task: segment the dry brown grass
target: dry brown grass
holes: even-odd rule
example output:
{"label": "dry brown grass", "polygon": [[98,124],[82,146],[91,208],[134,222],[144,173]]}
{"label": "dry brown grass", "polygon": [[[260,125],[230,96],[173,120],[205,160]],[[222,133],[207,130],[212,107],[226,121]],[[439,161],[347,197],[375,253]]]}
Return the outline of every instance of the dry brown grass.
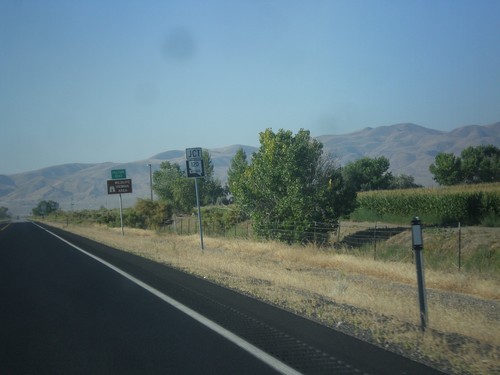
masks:
{"label": "dry brown grass", "polygon": [[205,252],[200,251],[199,236],[162,235],[151,231],[127,229],[123,238],[119,229],[93,226],[70,226],[65,229],[107,244],[184,270],[322,322],[328,325],[423,361],[428,361],[454,373],[488,374],[499,372],[500,324],[499,314],[500,287],[498,279],[487,279],[477,275],[426,271],[426,280],[428,288],[429,330],[423,335],[418,328],[419,316],[414,267],[410,264],[391,262],[377,262],[372,259],[308,247],[290,246],[274,242],[257,242],[241,239],[205,238]]}

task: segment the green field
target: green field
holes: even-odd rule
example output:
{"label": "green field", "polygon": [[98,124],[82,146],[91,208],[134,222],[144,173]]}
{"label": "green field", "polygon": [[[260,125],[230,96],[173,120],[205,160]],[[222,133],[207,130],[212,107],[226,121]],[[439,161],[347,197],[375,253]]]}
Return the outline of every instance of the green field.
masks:
{"label": "green field", "polygon": [[458,225],[459,222],[466,225],[500,226],[500,183],[493,183],[489,184],[459,185],[451,187],[425,188],[398,190],[387,190],[363,192],[358,194],[358,209],[350,218],[360,221],[380,221],[400,223],[408,222],[409,218],[416,216],[420,217],[423,222],[434,225]]}

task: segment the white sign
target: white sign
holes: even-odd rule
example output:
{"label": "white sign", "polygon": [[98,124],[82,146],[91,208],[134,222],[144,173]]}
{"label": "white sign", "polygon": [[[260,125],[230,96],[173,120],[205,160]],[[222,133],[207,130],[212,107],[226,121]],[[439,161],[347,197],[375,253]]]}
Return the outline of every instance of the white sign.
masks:
{"label": "white sign", "polygon": [[204,174],[204,169],[203,160],[188,160],[186,161],[187,169],[187,176],[190,177],[203,177],[205,173]]}
{"label": "white sign", "polygon": [[201,160],[202,158],[202,148],[200,147],[196,147],[198,148],[187,148],[186,151],[186,160]]}

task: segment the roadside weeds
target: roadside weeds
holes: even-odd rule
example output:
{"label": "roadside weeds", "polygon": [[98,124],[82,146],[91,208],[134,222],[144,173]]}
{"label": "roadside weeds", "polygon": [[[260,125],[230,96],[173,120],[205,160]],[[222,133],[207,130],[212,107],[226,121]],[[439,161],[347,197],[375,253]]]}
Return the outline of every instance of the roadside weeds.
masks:
{"label": "roadside weeds", "polygon": [[[500,287],[498,279],[488,279],[464,273],[458,275],[439,272],[425,272],[428,288],[429,328],[424,334],[418,325],[418,309],[414,267],[410,264],[374,261],[368,258],[312,247],[289,246],[280,243],[220,238],[205,238],[205,252],[199,250],[199,239],[196,235],[188,236],[166,235],[144,230],[127,229],[124,237],[118,229],[96,226],[66,226],[50,223],[61,228],[123,250],[175,267],[320,322],[331,327],[450,373],[461,374],[500,374]],[[465,290],[470,294],[456,293],[455,290]]]}

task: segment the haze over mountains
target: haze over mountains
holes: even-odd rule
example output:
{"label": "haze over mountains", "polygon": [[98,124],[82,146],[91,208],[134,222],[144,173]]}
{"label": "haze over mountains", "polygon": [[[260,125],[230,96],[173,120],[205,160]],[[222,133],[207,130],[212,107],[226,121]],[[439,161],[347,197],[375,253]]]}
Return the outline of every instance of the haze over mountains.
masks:
{"label": "haze over mountains", "polygon": [[[111,169],[126,169],[127,177],[133,180],[133,194],[122,194],[124,206],[132,206],[138,198],[150,198],[149,171],[148,164],[152,164],[153,171],[159,169],[161,162],[166,160],[184,165],[185,157],[185,150],[171,150],[153,156],[147,159],[126,163],[67,164],[44,168],[39,170],[9,175],[0,175],[0,205],[9,208],[9,212],[14,215],[27,215],[42,200],[52,200],[58,202],[63,210],[97,209],[102,206],[109,208],[118,208],[118,197],[113,195],[107,195],[106,180],[111,179]],[[439,131],[408,123],[364,129],[360,131],[342,135],[324,135],[316,138],[324,144],[325,153],[331,153],[342,165],[365,156],[372,157],[386,156],[390,161],[391,171],[395,174],[406,174],[414,176],[416,182],[425,186],[435,185],[428,168],[439,152],[451,152],[458,156],[465,147],[492,144],[500,148],[500,122],[485,126],[472,125],[461,127],[449,132]],[[251,155],[258,148],[241,145],[232,145],[223,148],[209,149],[215,169],[215,173],[222,181],[226,181],[226,173],[231,161],[238,149],[243,148],[247,154],[250,162]]]}

